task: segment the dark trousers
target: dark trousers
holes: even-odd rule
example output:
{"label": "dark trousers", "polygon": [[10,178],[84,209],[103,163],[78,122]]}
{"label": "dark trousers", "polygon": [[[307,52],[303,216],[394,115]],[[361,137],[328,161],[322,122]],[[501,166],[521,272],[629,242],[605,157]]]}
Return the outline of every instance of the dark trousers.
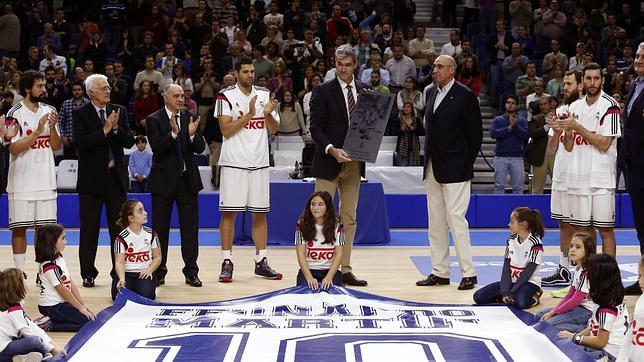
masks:
{"label": "dark trousers", "polygon": [[63,159],[78,159],[78,157],[75,145],[71,142],[70,144],[63,147]]}
{"label": "dark trousers", "polygon": [[198,251],[198,194],[191,192],[186,176],[180,176],[177,180],[176,190],[174,195],[170,197],[152,193],[152,228],[156,231],[159,238],[162,254],[162,261],[160,266],[155,272],[156,278],[164,278],[167,273],[167,268],[166,264],[167,260],[170,223],[172,208],[176,201],[179,220],[181,243],[181,252],[184,263],[183,274],[187,277],[197,276],[199,269],[197,265]]}
{"label": "dark trousers", "polygon": [[87,323],[89,319],[69,303],[65,302],[52,306],[38,306],[40,313],[50,318],[52,323],[50,331],[71,332],[76,332]]}
{"label": "dark trousers", "polygon": [[[495,282],[477,290],[474,294],[473,299],[476,304],[487,304],[498,303],[502,301],[502,298],[500,290],[500,282]],[[515,304],[518,308],[525,309],[530,308],[534,302],[532,298],[541,288],[529,282],[525,282],[512,296],[515,300]]]}
{"label": "dark trousers", "polygon": [[[328,273],[328,269],[324,270],[320,270],[310,269],[312,275],[320,284]],[[296,286],[309,286],[301,270],[299,270],[296,279]],[[341,272],[337,271],[334,276],[332,280],[332,284],[338,286],[342,286],[341,276]]]}
{"label": "dark trousers", "polygon": [[[139,273],[135,272],[126,272],[125,275],[126,288],[135,293],[149,299],[154,300],[156,299],[156,294],[157,278],[153,275],[152,279],[139,279]],[[115,300],[118,293],[117,284],[119,278],[113,278],[111,291],[112,295],[112,300]]]}
{"label": "dark trousers", "polygon": [[36,336],[29,336],[27,337],[23,337],[12,340],[0,353],[0,362],[11,362],[14,356],[21,355],[25,355],[32,352],[36,352],[40,353],[44,355],[46,352],[44,343],[40,337]]}
{"label": "dark trousers", "polygon": [[639,177],[638,175],[631,171],[627,167],[624,172],[627,187],[631,200],[633,219],[637,235],[640,245],[640,252],[644,257],[644,178]]}
{"label": "dark trousers", "polygon": [[111,178],[107,185],[105,192],[101,195],[89,194],[79,194],[79,209],[80,231],[79,254],[81,273],[82,278],[95,278],[99,273],[95,266],[95,261],[98,243],[98,239],[100,230],[100,219],[103,206],[105,204],[110,240],[110,252],[112,264],[112,268],[110,274],[114,277],[114,260],[113,245],[116,237],[122,229],[116,225],[120,208],[126,200],[126,194],[120,185],[117,176],[115,172],[112,172],[107,176]]}
{"label": "dark trousers", "polygon": [[147,179],[142,181],[131,180],[130,183],[130,192],[135,193],[142,193],[146,192]]}

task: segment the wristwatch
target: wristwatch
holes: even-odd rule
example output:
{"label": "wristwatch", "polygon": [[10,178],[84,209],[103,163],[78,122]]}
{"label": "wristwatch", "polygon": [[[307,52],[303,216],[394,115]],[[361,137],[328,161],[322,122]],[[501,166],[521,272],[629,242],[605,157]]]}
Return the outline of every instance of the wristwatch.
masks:
{"label": "wristwatch", "polygon": [[578,333],[576,333],[573,337],[573,343],[580,345],[582,340],[582,335]]}

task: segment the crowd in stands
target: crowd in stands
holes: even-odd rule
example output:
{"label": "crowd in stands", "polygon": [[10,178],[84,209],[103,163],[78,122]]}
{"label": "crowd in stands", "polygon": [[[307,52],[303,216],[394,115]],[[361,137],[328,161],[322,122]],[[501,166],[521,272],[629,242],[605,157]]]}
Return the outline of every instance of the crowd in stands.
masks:
{"label": "crowd in stands", "polygon": [[[54,8],[53,1],[37,0],[4,5],[0,25],[3,35],[0,39],[0,93],[3,99],[0,109],[5,112],[22,99],[17,85],[23,71],[34,69],[46,74],[47,102],[59,110],[66,158],[74,158],[71,111],[86,100],[75,90],[90,73],[106,74],[111,88],[111,102],[126,106],[134,135],[145,135],[145,117],[162,106],[162,89],[169,83],[179,84],[191,99],[186,105],[205,120],[224,81],[241,57],[251,57],[255,66],[256,84],[267,87],[280,102],[288,101],[279,109],[289,120],[279,131],[284,134],[306,134],[311,90],[315,85],[335,78],[334,49],[345,43],[352,44],[358,52],[357,78],[378,91],[398,94],[386,134],[399,136],[397,153],[407,155],[416,151],[409,133],[423,135],[424,90],[431,85],[434,58],[442,54],[452,55],[457,61],[457,80],[469,87],[477,96],[486,90],[495,107],[503,109],[506,94],[517,94],[517,113],[529,121],[531,100],[537,102],[541,94],[562,97],[563,74],[570,69],[581,69],[590,62],[598,62],[604,69],[604,92],[622,100],[634,77],[633,62],[635,50],[642,36],[639,2],[595,1],[465,1],[462,24],[456,24],[455,1],[434,2],[433,20],[454,28],[449,33],[449,42],[439,47],[425,27],[415,24],[416,4],[410,0],[395,2],[380,0],[295,0],[291,1],[207,0],[190,1],[110,0],[99,2],[62,1],[63,7]],[[421,159],[415,152],[411,160],[396,159],[399,165],[418,165]],[[405,102],[412,102],[412,113],[403,118]],[[410,147],[401,152],[400,145]]]}

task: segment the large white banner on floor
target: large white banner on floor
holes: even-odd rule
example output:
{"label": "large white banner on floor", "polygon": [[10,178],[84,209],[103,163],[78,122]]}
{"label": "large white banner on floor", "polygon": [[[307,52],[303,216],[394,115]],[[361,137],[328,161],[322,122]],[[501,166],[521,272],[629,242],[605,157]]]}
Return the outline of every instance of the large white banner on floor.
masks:
{"label": "large white banner on floor", "polygon": [[449,361],[458,360],[583,361],[587,356],[570,341],[557,340],[552,329],[526,325],[532,316],[525,312],[504,306],[436,305],[401,301],[341,288],[334,288],[328,292],[312,292],[305,288],[295,287],[253,297],[228,301],[186,305],[165,304],[144,299],[126,290],[119,295],[115,304],[100,313],[96,321],[88,323],[67,345],[70,361],[349,361]]}

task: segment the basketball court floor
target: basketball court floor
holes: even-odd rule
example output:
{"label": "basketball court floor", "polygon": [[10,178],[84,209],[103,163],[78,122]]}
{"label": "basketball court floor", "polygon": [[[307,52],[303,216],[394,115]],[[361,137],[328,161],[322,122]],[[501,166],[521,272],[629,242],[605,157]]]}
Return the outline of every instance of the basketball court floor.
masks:
{"label": "basketball court floor", "polygon": [[[157,300],[172,303],[193,303],[226,300],[254,295],[294,286],[298,267],[293,246],[269,246],[269,260],[272,267],[284,275],[284,280],[272,281],[255,278],[253,274],[253,260],[254,248],[250,246],[235,246],[233,256],[235,268],[234,282],[226,284],[216,282],[222,261],[219,246],[219,235],[217,230],[200,230],[199,278],[204,282],[203,288],[194,288],[185,284],[181,269],[183,265],[180,253],[178,230],[172,230],[166,284],[157,289]],[[448,286],[418,287],[414,283],[432,270],[426,230],[392,230],[392,241],[389,245],[373,246],[355,246],[352,256],[355,275],[368,281],[369,286],[357,290],[392,298],[428,303],[471,304],[474,291],[458,291],[457,287],[460,277],[456,260],[452,258],[452,284]],[[97,258],[97,268],[101,271],[94,288],[83,288],[79,274],[78,251],[78,230],[67,230],[69,243],[63,254],[73,277],[89,307],[96,313],[111,305],[109,272],[110,260],[107,231],[102,230]],[[473,253],[479,281],[479,287],[499,279],[505,242],[508,235],[506,230],[472,230]],[[637,264],[639,252],[634,230],[617,230],[616,234],[618,242],[618,258],[624,283],[631,283],[637,280]],[[39,316],[37,305],[39,291],[35,283],[37,265],[34,261],[33,245],[29,245],[27,253],[28,294],[24,308],[33,319]],[[558,265],[558,236],[556,230],[547,230],[544,240],[545,254],[542,275],[546,275]],[[0,229],[0,265],[4,268],[13,266],[9,231]],[[543,308],[555,305],[558,300],[551,297],[547,288],[540,305],[528,311],[533,313]],[[74,333],[50,333],[57,343],[65,345]],[[626,297],[626,302],[631,314],[637,297]],[[32,234],[27,237],[32,241]],[[452,247],[451,255],[455,255]]]}

